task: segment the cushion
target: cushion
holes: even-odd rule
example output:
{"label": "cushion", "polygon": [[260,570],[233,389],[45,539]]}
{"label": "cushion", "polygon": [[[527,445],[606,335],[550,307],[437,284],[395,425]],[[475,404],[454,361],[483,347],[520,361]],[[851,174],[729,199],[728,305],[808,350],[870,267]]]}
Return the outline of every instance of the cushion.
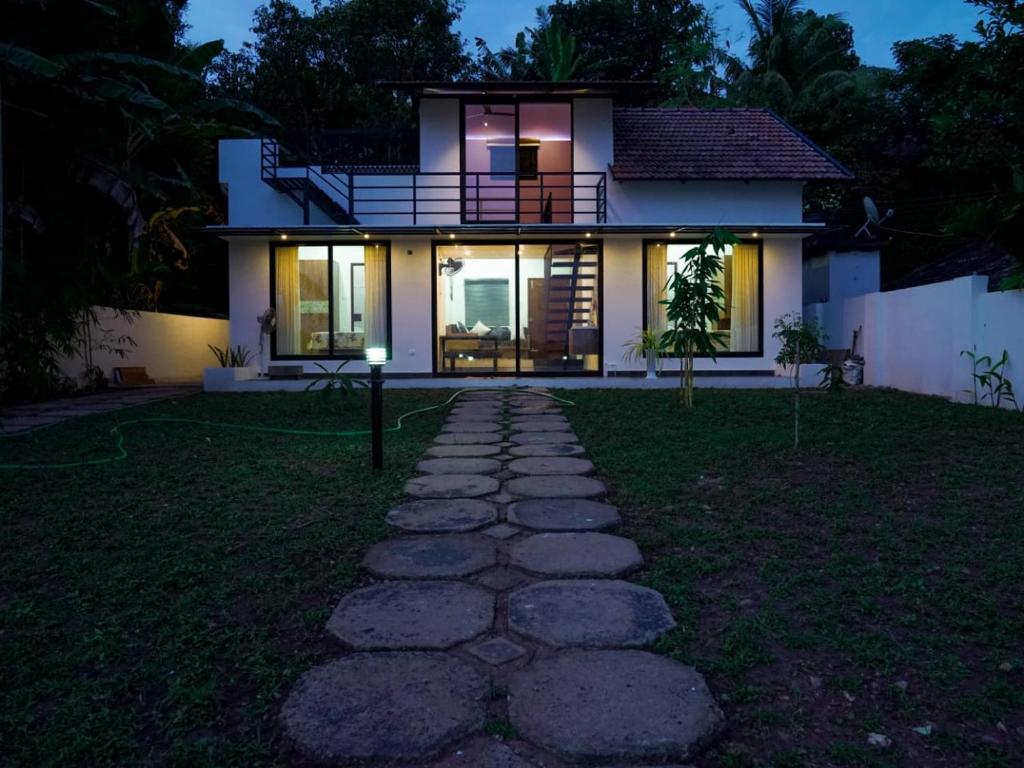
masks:
{"label": "cushion", "polygon": [[476,324],[468,331],[479,336],[484,336],[490,332],[492,329],[481,321],[479,319]]}
{"label": "cushion", "polygon": [[467,327],[464,323],[460,321],[461,322],[457,322],[457,329],[459,333],[469,333],[469,329]]}

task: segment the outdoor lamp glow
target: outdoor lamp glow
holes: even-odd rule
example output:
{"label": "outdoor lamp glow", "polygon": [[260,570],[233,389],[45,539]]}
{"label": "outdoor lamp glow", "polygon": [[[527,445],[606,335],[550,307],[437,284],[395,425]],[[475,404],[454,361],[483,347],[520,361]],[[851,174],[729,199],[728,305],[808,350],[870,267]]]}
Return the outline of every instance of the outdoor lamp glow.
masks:
{"label": "outdoor lamp glow", "polygon": [[370,347],[365,350],[366,361],[371,366],[381,366],[385,364],[387,359],[387,350],[383,347]]}

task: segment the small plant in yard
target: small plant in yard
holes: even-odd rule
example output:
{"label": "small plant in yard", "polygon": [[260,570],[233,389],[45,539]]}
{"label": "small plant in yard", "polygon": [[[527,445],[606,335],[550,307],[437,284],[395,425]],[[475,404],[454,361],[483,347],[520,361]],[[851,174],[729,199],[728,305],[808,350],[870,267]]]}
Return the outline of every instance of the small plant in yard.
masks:
{"label": "small plant in yard", "polygon": [[639,360],[646,360],[648,376],[656,375],[659,359],[658,355],[662,348],[657,332],[649,329],[639,330],[632,339],[623,345],[627,350],[623,359],[628,363]]}
{"label": "small plant in yard", "polygon": [[683,363],[680,367],[680,389],[683,402],[687,408],[693,408],[694,370],[694,357],[698,354],[707,356],[714,360],[724,334],[713,330],[725,309],[725,293],[719,277],[724,273],[724,257],[726,246],[739,244],[738,238],[724,228],[716,228],[713,232],[680,258],[676,271],[669,280],[666,286],[671,298],[659,302],[666,305],[666,315],[671,327],[661,336],[661,346],[681,358]]}
{"label": "small plant in yard", "polygon": [[208,344],[208,347],[217,359],[220,366],[224,368],[233,367],[246,367],[253,358],[254,354],[241,344],[234,347],[221,348],[214,345]]}
{"label": "small plant in yard", "polygon": [[1018,407],[1012,383],[1004,374],[1009,361],[1008,351],[1004,349],[1000,358],[994,362],[990,355],[978,355],[975,350],[962,350],[960,356],[969,358],[972,365],[973,390],[964,390],[973,396],[973,404],[980,405],[987,400],[992,407],[999,408],[1006,404],[1010,405],[1016,410]]}
{"label": "small plant in yard", "polygon": [[325,397],[330,397],[334,391],[346,396],[357,388],[367,388],[368,384],[366,380],[355,375],[342,372],[343,368],[351,361],[347,360],[337,365],[335,370],[331,371],[320,363],[314,363],[323,373],[315,379],[306,387],[306,391],[310,391],[319,385],[323,385],[321,391]]}
{"label": "small plant in yard", "polygon": [[781,347],[774,361],[781,366],[790,367],[794,391],[794,448],[799,447],[800,418],[799,400],[800,390],[800,370],[802,364],[820,361],[826,350],[824,343],[825,336],[814,319],[805,320],[800,313],[788,313],[775,319],[773,338],[781,342]]}
{"label": "small plant in yard", "polygon": [[819,388],[833,394],[838,394],[843,392],[848,386],[844,378],[842,366],[833,362],[829,362],[822,369],[820,373]]}

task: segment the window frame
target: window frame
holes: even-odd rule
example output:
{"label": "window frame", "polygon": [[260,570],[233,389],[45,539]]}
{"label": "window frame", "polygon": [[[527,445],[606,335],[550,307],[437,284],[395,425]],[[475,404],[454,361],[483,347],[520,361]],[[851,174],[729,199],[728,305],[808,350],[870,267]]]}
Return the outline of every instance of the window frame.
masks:
{"label": "window frame", "polygon": [[269,241],[269,306],[276,311],[276,268],[277,252],[278,248],[303,247],[328,247],[327,269],[328,275],[328,337],[329,341],[328,354],[324,355],[298,354],[278,354],[276,330],[270,336],[270,361],[304,361],[315,362],[323,360],[365,360],[365,348],[359,353],[335,353],[333,328],[336,309],[334,282],[334,260],[333,247],[359,245],[366,247],[378,245],[385,247],[385,254],[387,317],[387,359],[392,360],[392,346],[392,253],[390,240],[361,240],[355,241],[325,240],[307,240]]}
{"label": "window frame", "polygon": [[[758,345],[756,351],[736,352],[725,350],[716,353],[715,358],[763,358],[765,353],[764,292],[765,279],[764,264],[764,239],[740,238],[739,243],[745,245],[756,245],[758,250]],[[647,260],[649,247],[659,244],[666,246],[683,244],[698,245],[703,236],[699,236],[694,243],[687,237],[680,239],[648,238],[642,239],[641,254],[641,329],[648,331],[648,308],[647,293],[648,269]],[[659,353],[659,357],[670,359],[682,359],[679,355],[665,351]],[[696,354],[695,359],[711,359],[710,355]]]}

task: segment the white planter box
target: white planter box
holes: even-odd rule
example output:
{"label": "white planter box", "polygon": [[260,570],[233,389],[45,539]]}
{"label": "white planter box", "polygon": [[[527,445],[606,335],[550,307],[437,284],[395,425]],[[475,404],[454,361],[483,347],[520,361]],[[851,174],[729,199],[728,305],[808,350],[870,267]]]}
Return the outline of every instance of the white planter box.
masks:
{"label": "white planter box", "polygon": [[258,376],[258,369],[254,365],[244,367],[219,367],[205,368],[203,372],[203,388],[205,392],[220,392],[233,391],[235,382],[251,380]]}

